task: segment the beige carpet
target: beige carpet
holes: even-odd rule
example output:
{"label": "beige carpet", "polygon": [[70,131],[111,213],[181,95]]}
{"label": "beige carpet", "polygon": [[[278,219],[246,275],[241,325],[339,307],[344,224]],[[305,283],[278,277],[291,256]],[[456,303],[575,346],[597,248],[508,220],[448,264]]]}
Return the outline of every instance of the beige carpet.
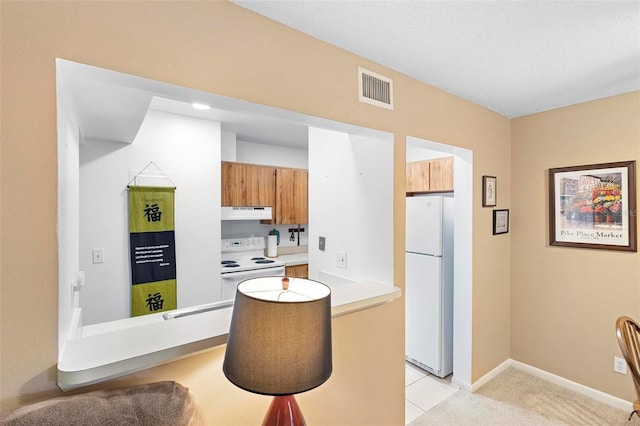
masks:
{"label": "beige carpet", "polygon": [[563,387],[546,381],[510,367],[472,394],[461,389],[453,396],[442,402],[410,424],[414,426],[425,426],[430,425],[439,426],[492,425],[524,425],[537,426],[558,425],[613,426],[618,425],[633,426],[640,425],[640,420],[635,414],[631,421],[627,421],[630,412],[623,411],[571,391]]}

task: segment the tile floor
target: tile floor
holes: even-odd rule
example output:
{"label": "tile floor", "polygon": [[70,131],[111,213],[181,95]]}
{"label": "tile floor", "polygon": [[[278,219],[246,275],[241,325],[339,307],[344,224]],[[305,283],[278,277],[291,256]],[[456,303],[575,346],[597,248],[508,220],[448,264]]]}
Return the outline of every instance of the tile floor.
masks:
{"label": "tile floor", "polygon": [[405,424],[409,424],[430,409],[459,390],[460,389],[450,383],[451,376],[440,378],[429,373],[409,363],[405,364]]}

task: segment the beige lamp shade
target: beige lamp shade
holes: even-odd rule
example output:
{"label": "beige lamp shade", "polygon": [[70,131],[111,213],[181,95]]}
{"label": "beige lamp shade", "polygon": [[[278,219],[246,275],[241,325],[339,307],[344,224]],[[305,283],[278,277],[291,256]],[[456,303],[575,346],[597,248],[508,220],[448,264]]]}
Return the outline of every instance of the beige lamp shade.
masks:
{"label": "beige lamp shade", "polygon": [[237,289],[223,367],[224,374],[232,383],[245,390],[260,394],[279,396],[305,392],[322,384],[330,377],[332,370],[331,317],[330,289],[322,283],[300,278],[284,278],[288,283],[287,290],[283,290],[283,277],[261,277],[240,282]]}

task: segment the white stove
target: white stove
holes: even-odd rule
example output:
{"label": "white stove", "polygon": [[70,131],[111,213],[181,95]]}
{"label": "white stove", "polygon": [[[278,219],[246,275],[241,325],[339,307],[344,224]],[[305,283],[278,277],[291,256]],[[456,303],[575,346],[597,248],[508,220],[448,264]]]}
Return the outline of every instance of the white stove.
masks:
{"label": "white stove", "polygon": [[285,263],[280,260],[264,256],[265,244],[265,237],[252,237],[250,238],[245,238],[223,239],[221,246],[221,300],[225,300],[234,299],[237,285],[242,281],[252,278],[267,276],[285,276]]}

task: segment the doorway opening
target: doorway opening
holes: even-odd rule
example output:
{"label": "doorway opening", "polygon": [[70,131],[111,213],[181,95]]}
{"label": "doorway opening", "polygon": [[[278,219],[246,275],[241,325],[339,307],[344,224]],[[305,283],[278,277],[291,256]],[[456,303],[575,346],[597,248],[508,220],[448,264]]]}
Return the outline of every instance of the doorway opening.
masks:
{"label": "doorway opening", "polygon": [[445,157],[453,157],[453,195],[455,199],[455,207],[452,215],[454,231],[453,244],[453,257],[454,261],[453,274],[453,375],[451,379],[451,383],[467,390],[471,390],[472,330],[472,282],[473,260],[472,252],[473,170],[473,154],[471,150],[413,137],[406,137],[406,162],[410,162]]}

